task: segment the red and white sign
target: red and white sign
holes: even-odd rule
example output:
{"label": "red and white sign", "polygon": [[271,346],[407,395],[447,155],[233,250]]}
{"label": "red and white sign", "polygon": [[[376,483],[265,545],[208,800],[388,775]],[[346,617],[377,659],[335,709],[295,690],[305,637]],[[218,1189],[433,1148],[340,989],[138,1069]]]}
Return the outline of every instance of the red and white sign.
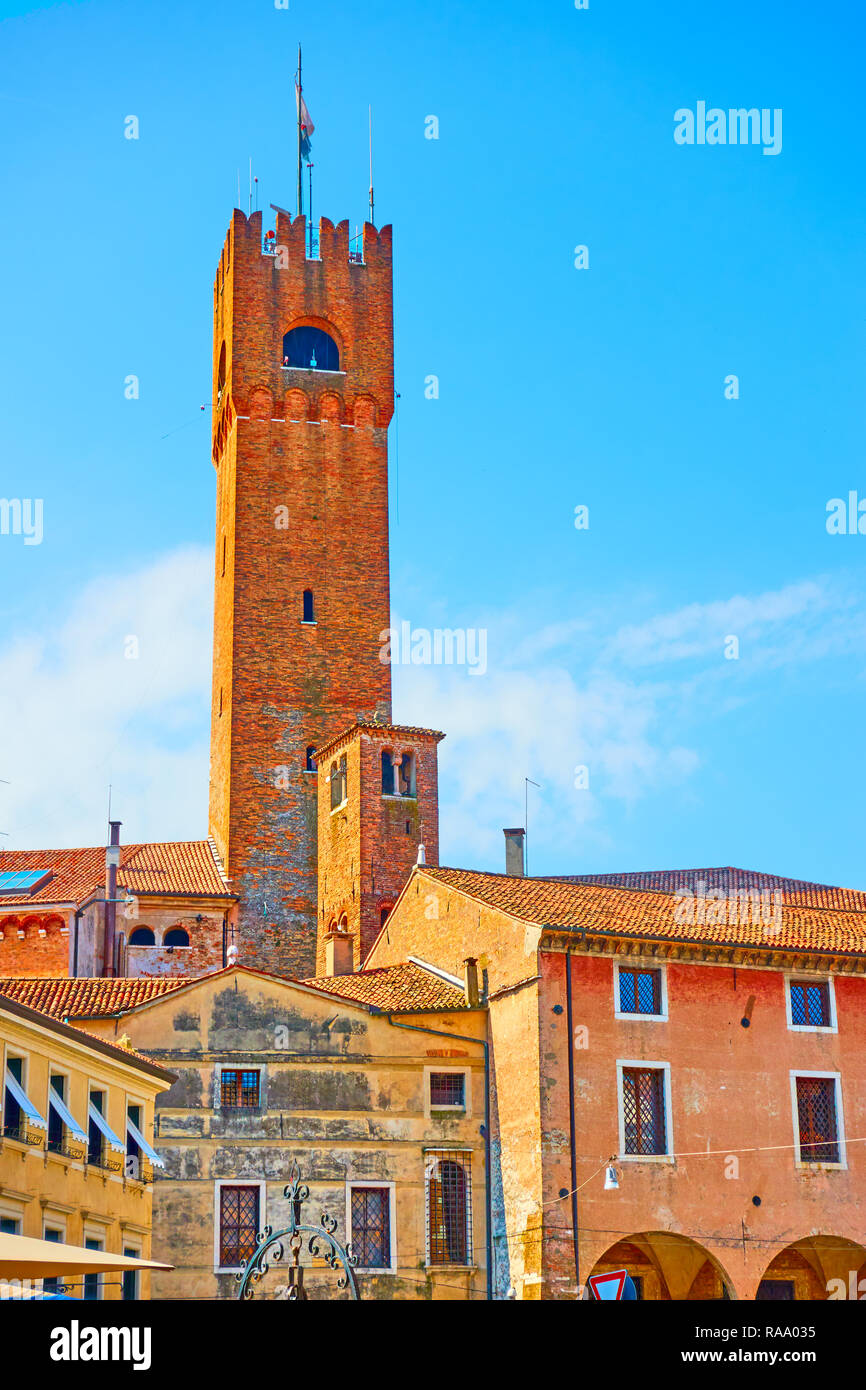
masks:
{"label": "red and white sign", "polygon": [[590,1276],[588,1282],[592,1293],[596,1299],[604,1301],[616,1301],[622,1299],[623,1292],[628,1274],[627,1270],[622,1270]]}

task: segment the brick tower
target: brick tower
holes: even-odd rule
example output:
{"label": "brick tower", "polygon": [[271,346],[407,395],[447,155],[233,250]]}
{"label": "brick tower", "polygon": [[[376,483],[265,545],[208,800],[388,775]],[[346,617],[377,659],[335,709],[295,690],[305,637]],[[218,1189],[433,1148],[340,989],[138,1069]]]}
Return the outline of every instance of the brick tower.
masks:
{"label": "brick tower", "polygon": [[235,211],[220,260],[214,290],[213,459],[217,472],[215,621],[209,829],[239,899],[238,938],[240,961],[279,973],[300,977],[315,970],[317,882],[317,778],[312,752],[355,721],[391,722],[390,666],[380,661],[381,634],[389,626],[387,428],[394,408],[391,229],[364,225],[363,250],[350,250],[349,225],[320,220],[317,255],[309,256],[305,218],[277,213],[276,234],[262,239],[262,215]]}
{"label": "brick tower", "polygon": [[[438,865],[438,745],[444,735],[434,730],[360,722],[344,730],[318,750],[319,886],[319,942],[316,973],[346,973],[346,967],[359,968],[406,882],[417,859],[419,844],[424,844],[426,864]],[[327,943],[336,930],[352,941],[340,950],[344,968],[328,969]]]}

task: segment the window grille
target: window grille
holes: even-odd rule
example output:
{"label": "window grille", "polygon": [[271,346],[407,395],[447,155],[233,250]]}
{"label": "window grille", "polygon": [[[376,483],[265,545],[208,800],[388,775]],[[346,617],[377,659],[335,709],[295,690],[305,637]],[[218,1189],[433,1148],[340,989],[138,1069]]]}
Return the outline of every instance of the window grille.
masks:
{"label": "window grille", "polygon": [[829,986],[826,982],[792,981],[790,985],[791,1016],[792,1024],[796,1025],[816,1027],[830,1027],[830,1011]]}
{"label": "window grille", "polygon": [[652,1015],[661,1014],[661,972],[656,969],[636,969],[619,967],[619,1012]]}
{"label": "window grille", "polygon": [[836,1163],[840,1162],[836,1109],[835,1081],[831,1078],[796,1077],[800,1150],[801,1161]]}
{"label": "window grille", "polygon": [[461,1072],[436,1072],[430,1074],[430,1103],[432,1107],[465,1107],[465,1074]]}
{"label": "window grille", "polygon": [[388,1269],[391,1264],[390,1241],[390,1190],[382,1187],[352,1187],[351,1192],[351,1237],[352,1253],[356,1256],[359,1267],[363,1269]]}
{"label": "window grille", "polygon": [[260,1074],[258,1070],[223,1070],[221,1074],[221,1108],[243,1108],[258,1107],[260,1103]]}
{"label": "window grille", "polygon": [[622,1074],[625,1150],[626,1154],[646,1156],[667,1154],[667,1147],[664,1096],[664,1075],[661,1068],[643,1069],[624,1069]]}
{"label": "window grille", "polygon": [[220,1267],[229,1268],[244,1265],[255,1251],[259,1222],[259,1188],[246,1186],[223,1186],[220,1190]]}
{"label": "window grille", "polygon": [[472,1260],[472,1209],[470,1153],[439,1152],[427,1155],[426,1204],[426,1222],[428,1261],[430,1265],[445,1264],[469,1265]]}

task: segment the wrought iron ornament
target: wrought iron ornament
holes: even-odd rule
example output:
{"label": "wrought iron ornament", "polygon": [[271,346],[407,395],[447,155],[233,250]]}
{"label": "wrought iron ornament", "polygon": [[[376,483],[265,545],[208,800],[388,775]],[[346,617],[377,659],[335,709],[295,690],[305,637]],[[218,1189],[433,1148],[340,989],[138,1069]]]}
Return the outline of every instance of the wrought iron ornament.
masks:
{"label": "wrought iron ornament", "polygon": [[304,1287],[304,1267],[299,1263],[305,1237],[308,1251],[314,1259],[321,1260],[338,1274],[336,1282],[338,1290],[349,1289],[352,1300],[361,1300],[354,1269],[358,1262],[349,1244],[344,1247],[336,1240],[337,1220],[323,1212],[318,1226],[304,1224],[301,1219],[301,1208],[309,1198],[309,1186],[301,1181],[300,1169],[295,1159],[290,1170],[291,1182],[282,1190],[289,1203],[289,1226],[277,1232],[269,1225],[256,1235],[256,1248],[244,1269],[234,1276],[239,1284],[239,1301],[254,1297],[254,1287],[269,1271],[272,1263],[286,1262],[288,1278],[288,1301],[306,1300],[308,1296]]}

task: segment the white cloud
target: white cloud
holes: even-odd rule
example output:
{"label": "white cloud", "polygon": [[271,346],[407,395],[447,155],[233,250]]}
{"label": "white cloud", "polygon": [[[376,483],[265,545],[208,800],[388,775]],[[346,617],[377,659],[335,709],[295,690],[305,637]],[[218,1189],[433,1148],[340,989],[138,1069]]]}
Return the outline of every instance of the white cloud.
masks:
{"label": "white cloud", "polygon": [[[395,718],[442,729],[448,736],[441,750],[441,840],[446,861],[497,866],[502,862],[502,826],[523,823],[525,775],[543,785],[530,795],[532,843],[545,846],[545,857],[595,859],[611,842],[611,812],[676,787],[692,786],[699,805],[698,771],[704,762],[708,725],[759,691],[758,681],[773,665],[814,662],[863,642],[862,600],[820,582],[803,583],[760,595],[685,607],[619,627],[603,612],[538,629],[524,613],[511,611],[489,616],[488,673],[472,677],[459,667],[394,667]],[[212,554],[202,546],[171,552],[141,571],[91,582],[59,610],[55,628],[25,639],[12,637],[1,651],[0,726],[6,735],[0,770],[0,830],[11,832],[0,844],[20,848],[102,843],[105,835],[108,783],[113,785],[113,811],[124,823],[123,840],[194,838],[206,834],[212,623]],[[739,633],[744,653],[734,685],[720,646],[727,633]],[[589,789],[575,787],[575,768],[589,769]],[[138,659],[125,659],[125,643],[132,636],[138,641]]]}
{"label": "white cloud", "polygon": [[[7,848],[63,847],[103,843],[106,832],[108,787],[112,783],[112,810],[124,823],[124,840],[194,838],[206,834],[212,623],[213,559],[209,549],[190,547],[169,554],[141,571],[121,576],[108,575],[80,590],[54,628],[28,640],[12,640],[1,653],[0,724],[5,734],[0,775],[11,783],[0,787],[0,830],[9,832],[0,842]],[[138,658],[126,659],[130,637],[138,641]]]}

